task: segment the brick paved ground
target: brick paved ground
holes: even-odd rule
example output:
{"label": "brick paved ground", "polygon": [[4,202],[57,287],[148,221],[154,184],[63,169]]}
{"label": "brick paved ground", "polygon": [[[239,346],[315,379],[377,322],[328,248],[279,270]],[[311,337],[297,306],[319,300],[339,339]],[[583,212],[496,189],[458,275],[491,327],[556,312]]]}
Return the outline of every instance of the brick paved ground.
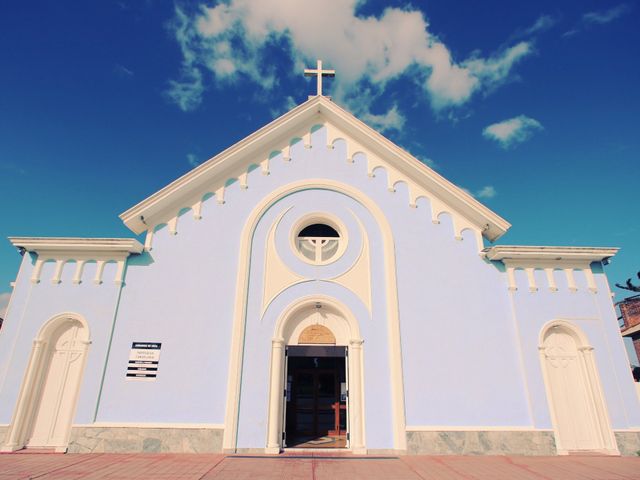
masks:
{"label": "brick paved ground", "polygon": [[380,457],[328,456],[321,454],[306,454],[272,457],[250,456],[229,456],[210,454],[195,455],[181,454],[65,454],[18,453],[14,454],[0,454],[0,480],[27,479],[63,479],[118,480],[123,479],[194,480],[198,479],[270,480],[274,479],[361,480],[393,479],[402,480],[575,480],[579,479],[600,480],[640,479],[640,458],[593,456],[549,457],[427,456]]}

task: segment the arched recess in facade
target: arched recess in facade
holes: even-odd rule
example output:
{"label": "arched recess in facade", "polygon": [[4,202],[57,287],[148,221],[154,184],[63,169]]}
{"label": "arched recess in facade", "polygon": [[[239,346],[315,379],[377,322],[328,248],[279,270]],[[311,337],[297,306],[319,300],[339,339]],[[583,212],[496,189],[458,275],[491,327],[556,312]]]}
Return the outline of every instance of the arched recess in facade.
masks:
{"label": "arched recess in facade", "polygon": [[349,196],[367,208],[378,224],[384,238],[384,258],[386,302],[389,339],[389,360],[391,376],[394,449],[399,450],[406,450],[406,423],[404,407],[404,394],[397,289],[394,243],[391,227],[382,211],[376,203],[359,190],[343,183],[325,179],[310,179],[287,184],[275,190],[261,201],[251,213],[243,229],[240,240],[240,253],[234,310],[233,327],[230,357],[223,442],[223,451],[235,452],[237,440],[238,420],[238,409],[240,396],[241,378],[240,374],[243,360],[243,340],[246,322],[246,305],[249,283],[249,266],[253,235],[260,218],[279,200],[298,191],[313,189],[321,189],[333,191]]}
{"label": "arched recess in facade", "polygon": [[566,454],[573,451],[598,451],[613,454],[619,454],[607,410],[593,353],[593,348],[589,344],[587,337],[578,327],[567,321],[556,320],[545,325],[540,334],[539,350],[549,407],[554,430],[556,447],[559,454]]}
{"label": "arched recess in facade", "polygon": [[10,426],[2,450],[13,451],[26,447],[49,448],[65,452],[67,447],[73,418],[75,412],[89,345],[90,332],[86,320],[80,315],[73,313],[62,313],[52,318],[45,323],[34,340],[33,345]]}
{"label": "arched recess in facade", "polygon": [[310,309],[315,310],[318,303],[322,304],[324,309],[334,314],[329,319],[328,329],[335,336],[335,345],[349,347],[349,430],[351,434],[350,449],[355,453],[365,453],[364,430],[364,416],[363,395],[364,389],[363,374],[363,342],[357,320],[346,306],[335,299],[329,297],[315,295],[300,299],[287,307],[279,317],[272,341],[269,398],[269,411],[267,431],[267,453],[279,453],[282,444],[283,411],[285,399],[282,394],[284,387],[284,348],[289,345],[297,345],[301,330],[315,322],[314,317],[304,314]]}

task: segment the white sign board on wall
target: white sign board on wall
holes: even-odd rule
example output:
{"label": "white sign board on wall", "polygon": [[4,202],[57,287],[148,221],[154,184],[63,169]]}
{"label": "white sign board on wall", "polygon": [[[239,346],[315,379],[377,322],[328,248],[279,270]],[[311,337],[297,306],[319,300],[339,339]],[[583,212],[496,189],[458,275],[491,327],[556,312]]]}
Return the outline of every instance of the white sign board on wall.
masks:
{"label": "white sign board on wall", "polygon": [[127,380],[150,381],[154,381],[157,377],[160,354],[161,343],[151,342],[133,342],[129,358],[126,376]]}

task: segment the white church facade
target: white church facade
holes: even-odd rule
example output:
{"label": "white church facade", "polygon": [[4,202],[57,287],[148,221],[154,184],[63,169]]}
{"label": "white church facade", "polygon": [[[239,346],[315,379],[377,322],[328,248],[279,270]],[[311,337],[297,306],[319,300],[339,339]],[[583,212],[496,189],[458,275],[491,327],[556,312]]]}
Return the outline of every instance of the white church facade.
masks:
{"label": "white church facade", "polygon": [[230,452],[277,453],[290,448],[336,448],[358,453],[464,454],[564,454],[576,451],[631,454],[640,449],[640,409],[603,266],[617,249],[576,247],[488,246],[511,227],[508,222],[322,95],[315,96],[191,171],[121,215],[123,222],[142,239],[9,238],[24,255],[0,337],[0,439],[3,452],[29,448],[76,452]]}

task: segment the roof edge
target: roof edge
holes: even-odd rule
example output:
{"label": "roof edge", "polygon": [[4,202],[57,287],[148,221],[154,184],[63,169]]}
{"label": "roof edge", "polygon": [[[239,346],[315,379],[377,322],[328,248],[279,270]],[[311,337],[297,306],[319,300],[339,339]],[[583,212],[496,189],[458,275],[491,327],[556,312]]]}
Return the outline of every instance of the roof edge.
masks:
{"label": "roof edge", "polygon": [[510,228],[511,224],[460,188],[421,162],[419,160],[327,97],[315,96],[267,124],[167,185],[118,216],[133,233],[139,234],[148,229],[147,220],[167,208],[167,204],[178,200],[181,196],[178,192],[186,187],[197,188],[219,175],[227,173],[226,161],[235,155],[262,148],[276,130],[283,128],[283,136],[296,125],[298,120],[305,121],[317,114],[324,115],[346,133],[351,135],[359,142],[373,146],[372,151],[384,158],[389,157],[394,168],[423,186],[441,200],[480,228],[487,239],[494,242]]}
{"label": "roof edge", "polygon": [[217,169],[226,159],[241,150],[256,144],[271,131],[293,120],[298,116],[302,116],[320,102],[319,97],[313,97],[260,128],[212,157],[195,168],[187,172],[170,183],[119,215],[124,224],[136,234],[142,233],[147,227],[143,217],[144,212],[171,195],[186,184],[197,181],[206,175],[209,171]]}
{"label": "roof edge", "polygon": [[[479,226],[483,229],[483,235],[489,240],[493,242],[505,233],[512,225],[506,220],[480,202],[461,188],[453,183],[419,160],[414,156],[359,119],[336,103],[327,100],[320,103],[321,112],[336,115],[342,122],[353,124],[359,129],[361,134],[367,135],[376,141],[378,145],[405,161],[404,165],[393,165],[410,178],[419,177],[428,184],[429,188],[444,201],[460,211],[463,215],[471,210],[475,213],[470,220],[485,222]],[[442,196],[449,197],[445,201]],[[354,134],[353,130],[347,133]]]}

